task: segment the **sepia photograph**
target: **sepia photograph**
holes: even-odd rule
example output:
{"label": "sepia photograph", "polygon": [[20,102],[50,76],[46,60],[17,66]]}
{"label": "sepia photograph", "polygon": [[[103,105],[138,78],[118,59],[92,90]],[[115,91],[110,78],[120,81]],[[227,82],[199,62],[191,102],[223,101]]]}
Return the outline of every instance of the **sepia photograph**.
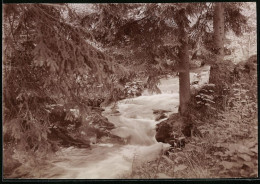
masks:
{"label": "sepia photograph", "polygon": [[3,143],[2,152],[2,176],[4,180],[15,179],[156,179],[258,179],[258,115],[257,74],[257,13],[256,2],[188,2],[182,3],[8,3],[2,4],[2,132]]}

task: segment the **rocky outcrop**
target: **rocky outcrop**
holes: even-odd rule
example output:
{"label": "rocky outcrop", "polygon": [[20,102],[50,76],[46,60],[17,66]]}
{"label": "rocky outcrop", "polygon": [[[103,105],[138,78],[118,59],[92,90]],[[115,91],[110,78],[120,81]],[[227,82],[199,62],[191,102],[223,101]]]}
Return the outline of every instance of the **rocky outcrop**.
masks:
{"label": "rocky outcrop", "polygon": [[167,113],[172,112],[170,111],[164,110],[158,109],[160,110],[153,110],[153,114],[155,115],[155,120],[158,121],[162,119],[167,118],[166,112]]}
{"label": "rocky outcrop", "polygon": [[92,113],[87,119],[85,123],[87,124],[86,135],[88,130],[96,134],[98,140],[99,138],[106,136],[110,136],[110,131],[115,128],[114,124],[110,123],[107,118],[102,116],[101,114],[97,113]]}
{"label": "rocky outcrop", "polygon": [[85,140],[78,137],[76,137],[72,135],[70,135],[71,133],[65,128],[52,128],[51,127],[50,132],[48,135],[48,139],[53,140],[51,141],[56,141],[60,143],[60,145],[67,147],[72,146],[81,147],[79,148],[86,147],[90,147],[90,142],[89,140]]}
{"label": "rocky outcrop", "polygon": [[169,118],[163,121],[156,125],[156,135],[155,137],[158,142],[162,142],[167,143],[169,139],[173,138],[173,134],[178,134],[178,132],[181,136],[181,129],[183,126],[183,121],[179,114],[172,114]]}
{"label": "rocky outcrop", "polygon": [[66,147],[70,146],[83,147],[90,147],[90,145],[97,142],[101,138],[105,136],[110,136],[110,130],[114,128],[114,124],[110,123],[107,118],[106,118],[101,115],[103,109],[99,107],[92,107],[86,115],[82,114],[79,114],[79,109],[74,108],[74,109],[65,108],[65,105],[53,105],[48,110],[49,112],[50,130],[48,137],[51,141],[57,142],[61,145]]}
{"label": "rocky outcrop", "polygon": [[169,118],[163,121],[156,125],[156,135],[155,137],[158,142],[161,142],[170,144],[174,147],[183,147],[185,144],[185,139],[186,137],[197,136],[202,136],[202,135],[196,127],[188,118],[180,116],[179,114],[171,114]]}

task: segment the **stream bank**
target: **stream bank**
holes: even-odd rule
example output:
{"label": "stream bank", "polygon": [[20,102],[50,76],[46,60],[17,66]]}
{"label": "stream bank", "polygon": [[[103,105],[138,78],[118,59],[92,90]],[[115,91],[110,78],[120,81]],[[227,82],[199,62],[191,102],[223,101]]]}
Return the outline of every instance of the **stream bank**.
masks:
{"label": "stream bank", "polygon": [[[155,138],[156,130],[156,124],[166,119],[169,115],[178,111],[179,97],[179,88],[177,76],[172,78],[162,79],[159,87],[162,92],[161,94],[150,94],[145,91],[142,96],[122,100],[118,102],[116,111],[114,110],[112,105],[105,108],[102,114],[105,117],[114,124],[115,128],[111,130],[111,134],[122,138],[125,141],[112,141],[108,139],[91,145],[91,149],[85,148],[77,148],[73,147],[65,148],[58,152],[55,157],[50,158],[46,160],[46,164],[34,168],[34,172],[27,171],[31,173],[24,178],[59,179],[112,179],[117,178],[126,173],[132,172],[133,163],[137,165],[157,159],[161,152],[169,148],[170,144],[158,143]],[[201,77],[199,81],[196,85],[198,86],[208,81],[208,75],[209,67],[207,66],[201,68]],[[156,117],[153,110],[163,110],[167,111],[165,118],[155,121]],[[191,79],[194,80],[197,78],[197,74],[191,72]],[[20,167],[20,171],[24,171],[23,166]]]}

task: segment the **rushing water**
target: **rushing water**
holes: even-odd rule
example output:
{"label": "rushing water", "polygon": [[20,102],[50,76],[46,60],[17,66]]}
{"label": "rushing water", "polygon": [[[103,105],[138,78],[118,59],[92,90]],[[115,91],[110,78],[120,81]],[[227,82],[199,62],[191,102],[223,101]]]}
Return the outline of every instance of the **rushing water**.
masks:
{"label": "rushing water", "polygon": [[[70,179],[112,179],[117,178],[126,173],[130,173],[132,168],[133,159],[135,159],[135,163],[139,163],[155,159],[164,148],[169,146],[169,145],[156,142],[155,137],[155,127],[158,122],[154,121],[155,117],[153,113],[153,109],[159,109],[168,110],[172,113],[177,111],[179,103],[179,90],[178,77],[173,78],[162,79],[159,87],[163,94],[151,94],[144,92],[142,96],[130,99],[126,99],[118,102],[118,109],[119,113],[115,115],[111,112],[111,107],[107,107],[104,114],[116,127],[112,132],[113,134],[121,137],[126,140],[126,144],[95,144],[92,149],[74,148],[72,147],[65,149],[54,158],[49,160],[47,166],[33,171],[36,178],[47,178]],[[199,85],[208,82],[209,67],[206,66],[200,69],[202,75]],[[196,77],[193,72],[191,74],[191,82]]]}

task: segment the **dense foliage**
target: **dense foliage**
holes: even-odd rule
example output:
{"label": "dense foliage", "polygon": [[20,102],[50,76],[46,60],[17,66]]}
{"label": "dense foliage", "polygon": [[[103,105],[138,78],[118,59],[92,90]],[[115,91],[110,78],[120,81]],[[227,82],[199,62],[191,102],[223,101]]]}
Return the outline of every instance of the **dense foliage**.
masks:
{"label": "dense foliage", "polygon": [[[110,135],[109,131],[115,127],[102,116],[100,104],[104,105],[128,97],[139,96],[142,90],[146,88],[159,93],[157,85],[160,78],[169,74],[172,75],[183,70],[183,61],[196,60],[203,60],[203,63],[213,63],[216,53],[212,41],[212,32],[210,28],[214,14],[213,3],[205,3],[139,4],[95,4],[92,11],[78,11],[68,4],[43,4],[5,4],[3,18],[3,114],[4,156],[7,161],[5,171],[5,175],[19,164],[11,157],[15,155],[21,164],[27,160],[38,161],[49,153],[57,151],[60,146],[71,146],[88,147],[96,139]],[[187,118],[203,120],[200,112],[206,110],[208,116],[213,115],[215,109],[225,110],[229,107],[241,108],[241,104],[237,104],[237,98],[245,98],[247,107],[239,109],[245,114],[250,113],[248,109],[253,108],[255,99],[253,86],[257,83],[247,83],[248,79],[255,76],[253,72],[254,62],[247,62],[234,67],[231,62],[215,63],[210,82],[216,85],[206,87],[197,93],[190,103],[194,114]],[[245,31],[249,31],[246,18],[241,12],[241,3],[225,3],[225,29],[234,31],[236,35],[240,35]],[[189,63],[184,71],[189,74]],[[184,82],[189,87],[189,79]],[[239,78],[239,84],[234,80]],[[225,88],[227,93],[222,93]]]}
{"label": "dense foliage", "polygon": [[[182,117],[177,114],[172,114],[168,119],[157,124],[157,131],[156,138],[158,141],[168,143],[172,145],[171,149],[167,151],[161,150],[160,154],[156,160],[142,164],[135,158],[133,162],[134,167],[132,172],[120,177],[127,178],[213,178],[219,177],[223,178],[238,177],[257,177],[258,158],[257,153],[258,146],[257,137],[257,124],[258,120],[257,111],[257,73],[256,68],[257,60],[256,55],[251,57],[246,61],[233,66],[233,70],[227,74],[229,68],[220,76],[217,71],[213,77],[217,76],[219,80],[215,80],[213,84],[206,85],[194,94],[189,105],[190,109],[188,118]],[[224,83],[229,90],[226,94],[216,88]],[[193,127],[188,126],[191,121]],[[228,75],[231,79],[227,80]]]}
{"label": "dense foliage", "polygon": [[[3,126],[4,132],[4,149],[10,149],[7,155],[11,156],[13,152],[19,152],[27,159],[28,152],[32,155],[44,154],[57,150],[53,147],[59,142],[50,140],[48,135],[51,134],[51,128],[54,123],[51,118],[48,110],[48,106],[54,104],[62,104],[66,106],[61,112],[61,115],[66,108],[65,117],[71,112],[67,109],[75,109],[79,110],[80,116],[80,123],[85,122],[86,118],[92,111],[88,104],[89,99],[101,97],[106,97],[109,92],[121,87],[118,81],[123,77],[128,76],[129,72],[112,60],[112,58],[98,50],[86,41],[92,35],[81,28],[76,26],[74,19],[64,16],[70,9],[65,5],[59,5],[55,6],[42,4],[6,4],[4,7],[4,46],[3,50],[4,56],[3,66],[4,88],[4,122]],[[67,129],[70,123],[66,124],[56,124],[61,129]],[[68,136],[70,132],[63,132],[64,136]],[[62,117],[60,121],[65,120]]]}

